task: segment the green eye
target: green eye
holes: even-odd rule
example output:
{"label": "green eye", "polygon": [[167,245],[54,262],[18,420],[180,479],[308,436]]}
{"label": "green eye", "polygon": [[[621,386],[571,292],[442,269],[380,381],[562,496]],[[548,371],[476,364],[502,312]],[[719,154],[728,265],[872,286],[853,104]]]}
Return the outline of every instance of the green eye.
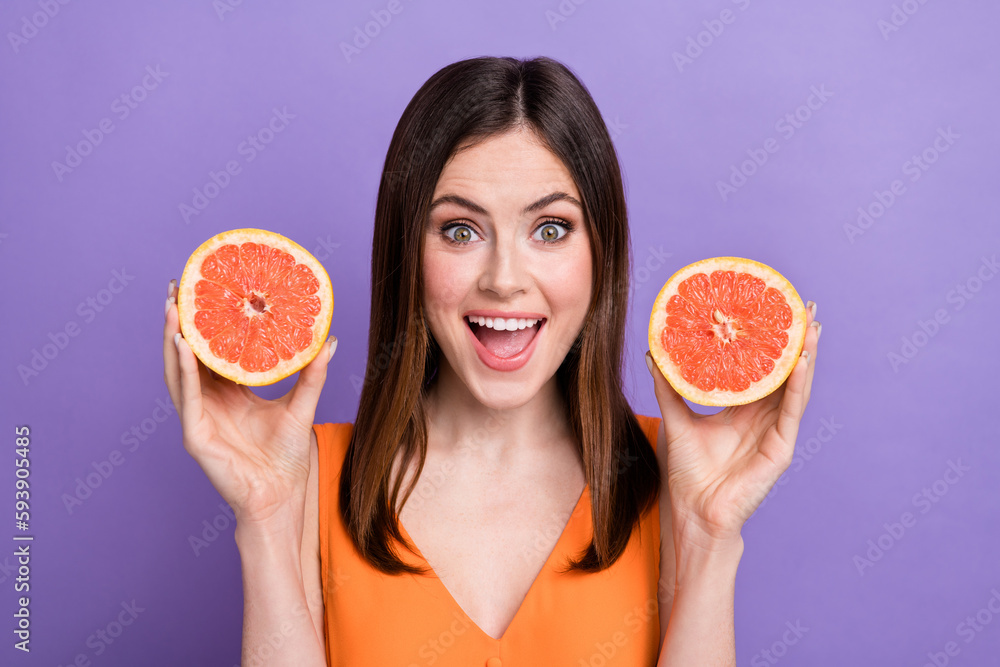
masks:
{"label": "green eye", "polygon": [[536,232],[536,238],[544,242],[554,242],[559,240],[565,236],[568,232],[567,227],[562,223],[551,222],[542,225]]}
{"label": "green eye", "polygon": [[447,239],[454,243],[464,244],[475,240],[476,235],[475,234],[470,227],[461,224],[448,227],[443,231]]}

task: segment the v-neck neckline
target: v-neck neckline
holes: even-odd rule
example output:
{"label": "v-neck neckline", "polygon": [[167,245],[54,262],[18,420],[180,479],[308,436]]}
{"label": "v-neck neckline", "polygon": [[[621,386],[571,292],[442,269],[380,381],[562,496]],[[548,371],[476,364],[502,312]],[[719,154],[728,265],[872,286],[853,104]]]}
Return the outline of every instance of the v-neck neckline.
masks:
{"label": "v-neck neckline", "polygon": [[437,573],[424,556],[422,551],[407,531],[397,514],[397,523],[403,536],[415,550],[418,557],[428,569],[432,579],[436,581],[446,596],[449,604],[453,607],[482,635],[492,641],[500,643],[506,638],[508,633],[519,617],[527,602],[535,590],[539,580],[549,567],[553,560],[559,556],[565,549],[564,543],[572,525],[580,511],[585,499],[589,499],[589,483],[586,483],[573,509],[556,542],[542,566],[536,575],[503,633],[499,638],[491,636],[478,625],[458,602]]}

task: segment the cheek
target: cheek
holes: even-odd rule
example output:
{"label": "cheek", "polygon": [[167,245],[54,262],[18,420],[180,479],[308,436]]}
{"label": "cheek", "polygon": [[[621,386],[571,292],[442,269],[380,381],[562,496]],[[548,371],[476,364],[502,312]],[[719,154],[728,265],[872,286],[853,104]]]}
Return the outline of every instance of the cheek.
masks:
{"label": "cheek", "polygon": [[468,290],[468,272],[461,262],[456,262],[453,257],[449,258],[447,254],[430,251],[424,254],[423,269],[423,300],[426,310],[432,313],[441,310],[458,306]]}
{"label": "cheek", "polygon": [[539,262],[542,270],[539,280],[545,284],[553,306],[558,306],[563,309],[585,313],[589,305],[592,291],[592,263],[589,246],[583,246],[579,251],[567,256],[559,261]]}

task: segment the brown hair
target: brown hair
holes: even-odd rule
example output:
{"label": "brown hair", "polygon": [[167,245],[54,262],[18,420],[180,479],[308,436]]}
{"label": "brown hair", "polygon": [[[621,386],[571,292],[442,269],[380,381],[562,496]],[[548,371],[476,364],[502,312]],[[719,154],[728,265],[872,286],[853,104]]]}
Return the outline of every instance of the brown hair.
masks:
{"label": "brown hair", "polygon": [[[397,512],[412,492],[426,457],[425,399],[440,353],[424,319],[421,298],[421,266],[425,221],[439,176],[455,148],[524,126],[531,128],[566,165],[581,195],[592,248],[593,279],[592,298],[585,324],[557,372],[557,382],[567,401],[569,420],[581,450],[586,479],[590,487],[594,531],[592,543],[567,569],[595,572],[612,565],[623,552],[640,517],[655,502],[661,482],[654,453],[624,395],[621,380],[629,279],[630,247],[625,196],[616,152],[597,106],[583,84],[563,64],[545,57],[530,59],[480,57],[453,63],[436,72],[417,92],[402,114],[389,146],[377,198],[372,253],[372,289],[367,368],[352,436],[342,470],[339,492],[341,514],[358,552],[372,565],[385,573],[422,572],[399,559],[392,539],[408,546],[399,529]],[[418,470],[400,500],[403,473],[389,487],[394,458],[401,448],[401,471],[406,471],[413,456],[419,456]]]}

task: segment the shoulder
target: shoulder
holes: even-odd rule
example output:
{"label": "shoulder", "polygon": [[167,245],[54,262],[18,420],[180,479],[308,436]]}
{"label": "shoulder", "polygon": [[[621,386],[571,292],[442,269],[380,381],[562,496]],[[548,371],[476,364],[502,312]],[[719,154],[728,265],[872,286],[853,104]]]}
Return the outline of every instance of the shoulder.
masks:
{"label": "shoulder", "polygon": [[659,444],[662,436],[660,426],[662,419],[659,417],[654,417],[636,414],[636,418],[643,430],[650,444],[656,453],[660,451]]}
{"label": "shoulder", "polygon": [[353,423],[325,423],[323,424],[314,424],[312,430],[321,457],[345,453],[353,430]]}
{"label": "shoulder", "polygon": [[660,500],[661,510],[665,509],[664,504],[667,499],[666,487],[667,481],[667,448],[665,442],[666,438],[661,417],[654,417],[636,414],[636,418],[653,450],[660,473],[661,480],[660,493]]}
{"label": "shoulder", "polygon": [[312,428],[312,459],[316,466],[318,475],[318,482],[325,492],[336,480],[340,474],[351,438],[353,427],[352,423],[325,423],[323,424],[314,424]]}
{"label": "shoulder", "polygon": [[313,424],[312,428],[319,441],[325,441],[329,442],[345,438],[349,438],[353,428],[353,423],[346,422],[344,423],[333,423]]}
{"label": "shoulder", "polygon": [[676,558],[674,547],[672,511],[668,489],[666,436],[662,424],[662,418],[637,415],[636,416],[654,450],[660,471],[661,479],[660,493],[657,503],[657,512],[659,560],[657,595],[659,605],[660,637],[664,636],[670,619],[675,591],[675,580]]}
{"label": "shoulder", "polygon": [[661,417],[653,417],[636,414],[636,417],[640,424],[654,450],[661,473],[662,479],[666,481],[666,459],[667,449],[665,443],[665,435]]}

